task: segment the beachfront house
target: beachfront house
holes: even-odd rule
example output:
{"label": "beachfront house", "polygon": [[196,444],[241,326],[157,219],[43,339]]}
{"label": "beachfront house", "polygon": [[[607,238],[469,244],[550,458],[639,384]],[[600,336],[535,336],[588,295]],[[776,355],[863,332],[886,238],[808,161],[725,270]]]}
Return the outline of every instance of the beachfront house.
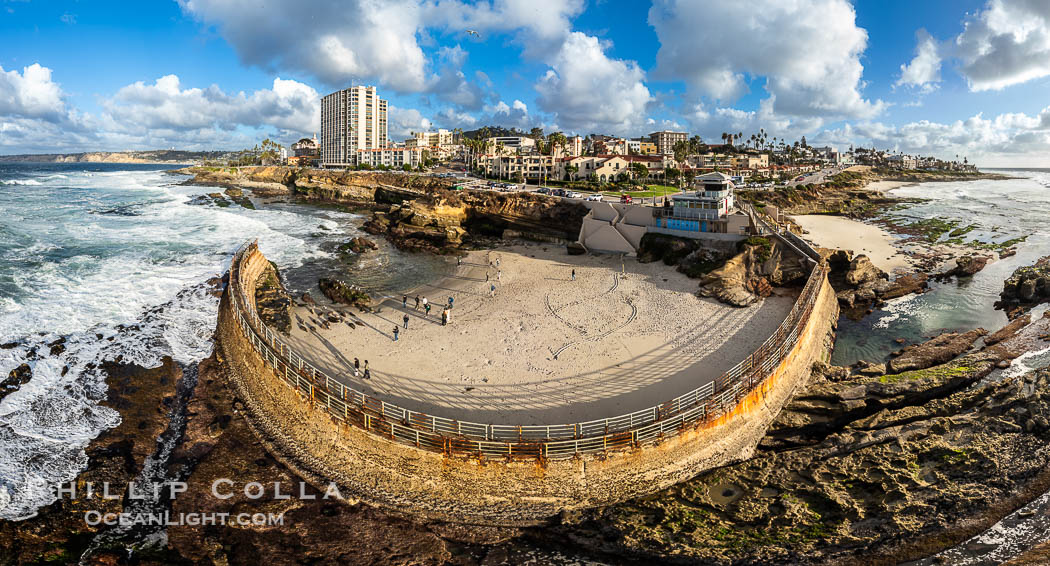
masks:
{"label": "beachfront house", "polygon": [[695,190],[673,196],[670,205],[659,210],[654,219],[655,227],[681,232],[700,232],[734,234],[738,235],[747,233],[749,225],[749,216],[735,209],[734,186],[729,176],[717,171],[694,177],[693,186]]}

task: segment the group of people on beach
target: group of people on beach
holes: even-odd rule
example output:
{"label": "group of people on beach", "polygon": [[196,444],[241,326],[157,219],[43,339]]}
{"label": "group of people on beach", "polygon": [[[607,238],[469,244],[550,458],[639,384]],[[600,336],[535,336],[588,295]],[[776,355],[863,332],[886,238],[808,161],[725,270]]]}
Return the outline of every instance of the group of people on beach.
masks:
{"label": "group of people on beach", "polygon": [[[402,307],[406,311],[402,319],[402,325],[393,327],[393,341],[398,342],[402,329],[407,330],[409,326],[410,316],[407,312],[409,297],[406,293],[402,295]],[[489,281],[488,269],[486,272],[486,282],[489,282],[490,297],[494,297],[496,292],[496,283],[502,281],[502,272],[500,267],[501,259],[497,257],[489,263],[489,267],[496,269],[496,282]],[[425,296],[415,295],[413,310],[418,312],[421,308],[424,312],[424,318],[428,319],[433,304]],[[368,359],[364,361],[364,367],[362,371],[359,359],[355,357],[353,363],[353,373],[355,377],[363,377],[363,379],[371,379]],[[441,326],[447,326],[451,321],[451,313],[454,303],[454,296],[449,296],[446,305],[442,308],[441,319]],[[570,276],[570,281],[576,281],[576,271],[573,267]],[[457,265],[462,265],[462,259],[457,259]]]}
{"label": "group of people on beach", "polygon": [[[417,294],[414,298],[414,305],[413,310],[419,311],[421,306],[424,312],[424,318],[429,319],[429,315],[433,304],[425,296],[421,297]],[[446,326],[451,320],[451,312],[454,302],[454,297],[449,295],[447,304],[443,309],[441,315],[441,322],[442,326]],[[393,329],[393,341],[398,341],[400,336],[401,328],[396,325]],[[403,317],[403,329],[408,330],[410,315],[406,312]],[[409,300],[408,295],[402,295],[402,307],[407,310]]]}

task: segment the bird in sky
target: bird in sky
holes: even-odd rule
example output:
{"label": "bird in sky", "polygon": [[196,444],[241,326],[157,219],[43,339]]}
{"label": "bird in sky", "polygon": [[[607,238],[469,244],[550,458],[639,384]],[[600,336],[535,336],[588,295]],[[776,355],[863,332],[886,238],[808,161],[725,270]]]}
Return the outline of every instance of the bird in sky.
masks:
{"label": "bird in sky", "polygon": [[468,34],[468,35],[472,35],[476,37],[480,38],[480,34],[476,31],[471,29],[469,29],[464,32]]}

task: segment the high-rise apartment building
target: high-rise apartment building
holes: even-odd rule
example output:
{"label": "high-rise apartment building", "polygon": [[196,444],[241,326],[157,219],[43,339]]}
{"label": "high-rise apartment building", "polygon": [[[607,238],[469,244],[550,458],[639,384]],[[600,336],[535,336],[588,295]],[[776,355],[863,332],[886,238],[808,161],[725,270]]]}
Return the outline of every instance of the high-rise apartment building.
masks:
{"label": "high-rise apartment building", "polygon": [[674,144],[680,141],[686,141],[688,134],[684,132],[666,131],[652,132],[649,136],[652,143],[656,145],[657,153],[666,155],[674,152],[673,148]]}
{"label": "high-rise apartment building", "polygon": [[326,95],[322,100],[321,109],[321,167],[343,167],[357,164],[357,151],[382,148],[388,146],[387,125],[387,101],[379,98],[375,86],[355,86]]}

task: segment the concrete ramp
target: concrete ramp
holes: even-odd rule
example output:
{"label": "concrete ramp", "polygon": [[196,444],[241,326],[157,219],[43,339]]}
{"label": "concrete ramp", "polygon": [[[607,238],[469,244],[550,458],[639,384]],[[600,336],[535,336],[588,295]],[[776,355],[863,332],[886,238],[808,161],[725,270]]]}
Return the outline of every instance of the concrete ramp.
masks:
{"label": "concrete ramp", "polygon": [[599,251],[632,254],[636,253],[636,248],[612,225],[607,223],[587,238],[584,244],[588,249]]}

